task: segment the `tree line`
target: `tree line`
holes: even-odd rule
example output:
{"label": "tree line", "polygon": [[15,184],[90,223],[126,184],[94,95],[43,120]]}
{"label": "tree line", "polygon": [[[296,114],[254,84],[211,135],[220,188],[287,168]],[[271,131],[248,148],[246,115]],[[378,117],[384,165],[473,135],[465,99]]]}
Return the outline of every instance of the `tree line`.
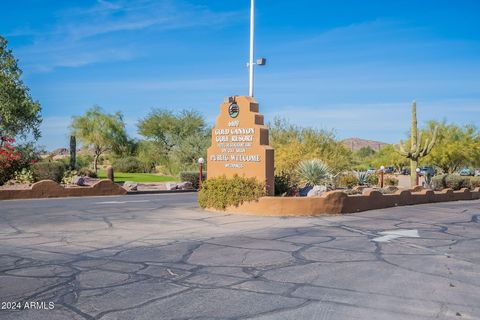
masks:
{"label": "tree line", "polygon": [[[107,158],[110,163],[115,163],[120,167],[143,172],[156,172],[162,174],[176,175],[179,171],[196,170],[198,157],[206,157],[206,151],[211,142],[211,127],[202,115],[196,111],[187,109],[177,112],[167,109],[155,108],[137,123],[137,132],[143,138],[135,139],[128,136],[122,112],[106,113],[99,106],[94,106],[81,115],[73,117],[70,127],[71,132],[92,155],[92,167],[96,172],[100,163]],[[0,185],[17,171],[28,167],[31,163],[39,160],[39,151],[35,143],[41,135],[40,126],[42,120],[40,103],[32,98],[28,88],[21,79],[22,72],[11,50],[7,49],[7,41],[0,35]],[[277,175],[294,170],[302,160],[320,159],[330,167],[334,174],[353,169],[362,170],[383,166],[393,166],[399,170],[408,164],[408,160],[399,153],[395,145],[388,145],[377,151],[370,148],[364,148],[356,152],[349,150],[338,140],[333,131],[296,126],[281,118],[276,118],[270,124],[270,144],[275,148],[275,171]],[[420,165],[433,165],[445,173],[453,173],[464,167],[480,167],[480,134],[476,125],[459,125],[451,123],[430,121],[421,130],[423,137],[430,138],[434,128],[438,128],[435,146],[427,156],[422,159]]]}
{"label": "tree line", "polygon": [[144,172],[156,172],[175,175],[182,171],[186,171],[196,169],[197,158],[206,156],[206,150],[210,142],[210,130],[203,116],[196,111],[190,110],[184,110],[177,112],[165,109],[154,109],[144,118],[139,120],[137,127],[138,132],[144,139],[133,139],[129,138],[125,129],[125,123],[120,112],[112,114],[105,113],[100,107],[96,106],[88,110],[84,115],[72,117],[71,132],[94,156],[93,163],[93,168],[96,172],[98,168],[98,162],[102,156],[108,155],[111,162],[128,161],[134,166],[131,170],[138,170]]}

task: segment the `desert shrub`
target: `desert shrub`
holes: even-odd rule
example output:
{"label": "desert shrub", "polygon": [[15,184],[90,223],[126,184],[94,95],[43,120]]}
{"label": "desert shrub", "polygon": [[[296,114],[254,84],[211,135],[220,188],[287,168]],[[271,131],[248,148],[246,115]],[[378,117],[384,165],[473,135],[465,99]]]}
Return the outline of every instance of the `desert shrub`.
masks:
{"label": "desert shrub", "polygon": [[247,178],[236,175],[232,178],[226,178],[225,176],[207,179],[202,185],[202,187],[199,192],[198,199],[199,203],[202,208],[213,208],[223,210],[230,206],[238,206],[244,202],[249,201],[254,201],[266,194],[265,184],[259,182],[254,178]]}
{"label": "desert shrub", "polygon": [[337,181],[337,185],[340,187],[351,189],[352,188],[355,186],[359,185],[359,181],[358,177],[355,174],[351,173],[347,173],[349,174],[345,174],[338,176]]}
{"label": "desert shrub", "polygon": [[388,186],[398,186],[399,182],[399,180],[397,178],[393,177],[385,177],[384,182],[385,185]]}
{"label": "desert shrub", "polygon": [[275,175],[274,180],[275,178],[274,186],[275,192],[275,196],[292,196],[296,193],[298,188],[297,183],[296,183],[291,175],[283,171],[278,175]]}
{"label": "desert shrub", "polygon": [[394,186],[390,186],[388,187],[379,189],[377,190],[383,194],[393,194],[398,191],[398,188]]}
{"label": "desert shrub", "polygon": [[22,153],[18,150],[17,146],[14,146],[13,144],[15,140],[9,137],[1,136],[0,139],[0,185],[2,185],[6,182],[12,178],[16,171],[20,170],[22,168],[19,166],[22,157]]}
{"label": "desert shrub", "polygon": [[379,176],[376,174],[369,174],[367,180],[367,184],[371,186],[375,186],[379,184]]}
{"label": "desert shrub", "polygon": [[434,190],[442,190],[446,188],[446,184],[445,179],[447,175],[437,175],[432,178],[432,186]]}
{"label": "desert shrub", "polygon": [[73,182],[74,177],[78,175],[78,172],[75,170],[66,170],[62,178],[62,184],[72,184]]}
{"label": "desert shrub", "polygon": [[76,164],[77,168],[87,168],[92,166],[93,160],[93,156],[86,154],[82,154],[84,155],[77,155],[76,160]]}
{"label": "desert shrub", "polygon": [[94,170],[93,170],[89,168],[83,168],[79,170],[78,169],[77,174],[80,176],[85,176],[91,178],[96,178],[98,177]]}
{"label": "desert shrub", "polygon": [[39,162],[34,164],[31,168],[33,175],[35,181],[48,180],[52,180],[61,183],[65,170],[64,163],[55,161],[48,162]]}
{"label": "desert shrub", "polygon": [[470,177],[470,188],[473,189],[479,187],[480,187],[480,176],[473,176],[475,177]]}
{"label": "desert shrub", "polygon": [[355,165],[351,168],[355,171],[361,172],[365,171],[365,172],[371,167],[368,165],[362,164],[359,164]]}
{"label": "desert shrub", "polygon": [[462,188],[469,188],[470,186],[469,181],[469,177],[466,177],[458,175],[450,174],[445,177],[445,186],[454,190],[459,190]]}
{"label": "desert shrub", "polygon": [[[81,168],[85,168],[92,167],[93,159],[94,158],[90,155],[77,155],[76,159],[76,163],[75,170],[77,170]],[[57,161],[62,162],[67,170],[70,170],[70,156],[66,156],[61,159],[55,161]],[[54,160],[50,158],[50,162]],[[101,158],[100,160],[99,158],[99,164],[100,162]]]}
{"label": "desert shrub", "polygon": [[9,167],[0,167],[0,186],[4,185],[6,183],[11,179],[13,178],[15,172],[15,168]]}
{"label": "desert shrub", "polygon": [[[198,189],[199,187],[199,172],[197,171],[183,171],[179,173],[179,178],[181,182],[191,182],[194,189]],[[206,180],[207,173],[203,171],[202,176],[202,181]]]}
{"label": "desert shrub", "polygon": [[135,157],[131,156],[128,156],[128,157],[116,159],[113,163],[113,167],[116,172],[135,173],[144,172],[144,167],[142,162]]}
{"label": "desert shrub", "polygon": [[330,168],[321,160],[315,159],[313,160],[305,160],[300,163],[297,169],[297,173],[302,181],[308,185],[312,186],[321,184],[329,181],[332,176]]}
{"label": "desert shrub", "polygon": [[30,184],[34,182],[35,182],[33,174],[31,170],[27,168],[23,168],[22,170],[18,171],[15,172],[12,179],[7,182],[7,184]]}

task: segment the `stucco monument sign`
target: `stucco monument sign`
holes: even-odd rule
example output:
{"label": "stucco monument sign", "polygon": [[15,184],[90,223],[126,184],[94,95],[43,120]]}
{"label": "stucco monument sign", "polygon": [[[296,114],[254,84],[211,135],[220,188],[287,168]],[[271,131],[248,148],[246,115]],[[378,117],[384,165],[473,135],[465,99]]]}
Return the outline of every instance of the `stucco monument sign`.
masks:
{"label": "stucco monument sign", "polygon": [[252,97],[246,96],[231,97],[220,106],[220,113],[216,120],[215,126],[212,130],[212,144],[207,153],[208,174],[208,178],[221,176],[232,177],[236,174],[240,176],[249,177],[255,177],[260,181],[266,183],[267,188],[267,192],[270,196],[274,194],[274,152],[273,148],[269,146],[269,136],[268,127],[264,125],[264,117],[259,112],[259,105]]}

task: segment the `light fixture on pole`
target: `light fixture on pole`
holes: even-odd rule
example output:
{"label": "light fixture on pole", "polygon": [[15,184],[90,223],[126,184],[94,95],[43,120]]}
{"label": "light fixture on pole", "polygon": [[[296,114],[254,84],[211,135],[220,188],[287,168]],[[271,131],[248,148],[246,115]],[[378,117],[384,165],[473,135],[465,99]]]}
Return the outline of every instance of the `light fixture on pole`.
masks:
{"label": "light fixture on pole", "polygon": [[417,187],[419,185],[419,181],[420,171],[421,171],[420,168],[416,168],[416,183]]}
{"label": "light fixture on pole", "polygon": [[198,159],[199,167],[199,189],[201,188],[203,177],[203,165],[205,160],[203,160],[205,159],[201,157]]}
{"label": "light fixture on pole", "polygon": [[384,186],[384,175],[385,167],[383,165],[380,167],[381,181],[381,188],[385,187]]}
{"label": "light fixture on pole", "polygon": [[252,97],[254,96],[254,65],[258,65],[262,66],[266,64],[266,59],[264,58],[257,59],[254,63],[254,35],[255,13],[255,0],[251,0],[250,19],[250,41],[249,62],[246,64],[249,69],[249,96]]}

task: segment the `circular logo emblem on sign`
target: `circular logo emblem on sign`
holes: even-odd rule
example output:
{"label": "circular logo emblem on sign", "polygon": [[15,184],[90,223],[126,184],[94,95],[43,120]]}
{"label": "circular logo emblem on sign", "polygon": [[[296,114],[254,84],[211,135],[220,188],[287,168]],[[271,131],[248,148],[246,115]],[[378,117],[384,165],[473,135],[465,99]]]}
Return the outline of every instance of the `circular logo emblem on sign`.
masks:
{"label": "circular logo emblem on sign", "polygon": [[232,102],[234,103],[230,104],[228,111],[231,118],[236,118],[238,116],[239,112],[239,106],[235,103],[237,102]]}

